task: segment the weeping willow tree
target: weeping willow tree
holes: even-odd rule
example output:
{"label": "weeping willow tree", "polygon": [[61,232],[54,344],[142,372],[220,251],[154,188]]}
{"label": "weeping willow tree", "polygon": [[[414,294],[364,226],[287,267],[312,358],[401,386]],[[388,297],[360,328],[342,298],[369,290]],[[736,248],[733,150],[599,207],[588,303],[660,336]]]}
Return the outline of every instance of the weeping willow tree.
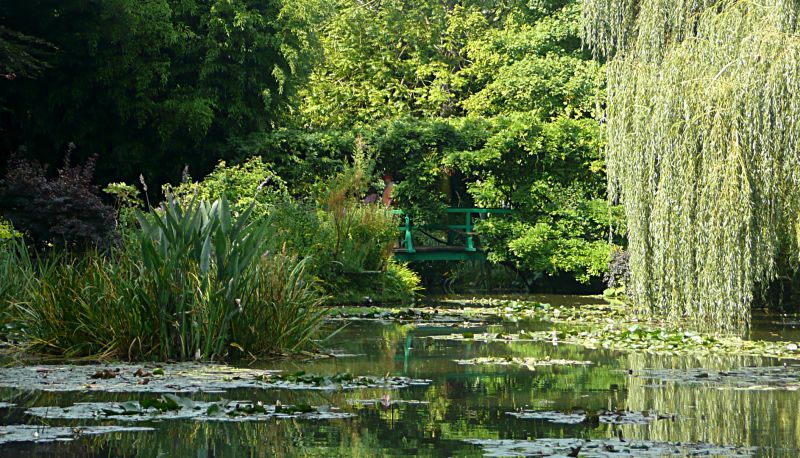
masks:
{"label": "weeping willow tree", "polygon": [[749,324],[751,303],[775,281],[797,270],[800,227],[800,33],[797,22],[800,0],[584,0],[585,38],[599,57],[608,59],[608,95],[606,108],[607,158],[610,197],[623,203],[628,221],[632,277],[629,289],[636,302],[669,319],[690,319],[709,328],[740,331]]}

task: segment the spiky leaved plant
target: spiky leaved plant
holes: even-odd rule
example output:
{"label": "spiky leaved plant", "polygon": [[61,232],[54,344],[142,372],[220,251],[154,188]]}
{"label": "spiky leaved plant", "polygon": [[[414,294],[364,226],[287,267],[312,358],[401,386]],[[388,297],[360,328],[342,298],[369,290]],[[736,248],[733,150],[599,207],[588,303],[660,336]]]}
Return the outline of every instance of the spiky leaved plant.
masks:
{"label": "spiky leaved plant", "polygon": [[159,210],[149,215],[141,214],[138,219],[142,229],[140,240],[142,253],[143,275],[151,284],[142,289],[142,302],[157,305],[148,310],[155,313],[154,319],[159,325],[160,345],[164,356],[188,359],[197,354],[206,358],[223,355],[230,340],[231,319],[240,311],[240,304],[250,277],[257,275],[256,266],[264,250],[269,225],[250,218],[253,206],[236,218],[232,213],[227,201],[224,197],[212,203],[192,202],[186,206],[171,198]]}

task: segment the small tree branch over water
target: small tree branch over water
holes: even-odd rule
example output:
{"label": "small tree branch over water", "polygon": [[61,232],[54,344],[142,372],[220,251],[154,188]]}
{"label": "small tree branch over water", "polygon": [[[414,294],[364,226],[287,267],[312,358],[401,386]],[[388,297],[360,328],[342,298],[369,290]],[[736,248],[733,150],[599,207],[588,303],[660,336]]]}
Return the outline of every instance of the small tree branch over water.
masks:
{"label": "small tree branch over water", "polygon": [[749,323],[749,307],[755,296],[773,280],[797,267],[800,232],[800,98],[800,36],[797,21],[800,4],[797,0],[766,0],[759,2],[740,0],[588,0],[584,2],[585,38],[598,57],[609,59],[606,117],[609,195],[625,204],[630,240],[631,290],[636,301],[670,318],[690,318],[704,325],[729,330],[741,329]]}

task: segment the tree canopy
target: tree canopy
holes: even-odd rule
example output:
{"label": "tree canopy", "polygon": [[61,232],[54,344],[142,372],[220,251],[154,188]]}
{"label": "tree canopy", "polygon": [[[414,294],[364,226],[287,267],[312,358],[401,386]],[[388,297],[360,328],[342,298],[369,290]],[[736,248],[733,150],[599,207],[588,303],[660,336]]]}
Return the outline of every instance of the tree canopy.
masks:
{"label": "tree canopy", "polygon": [[343,131],[356,132],[376,156],[378,167],[393,174],[398,183],[394,191],[397,204],[421,221],[440,219],[443,206],[501,206],[517,208],[517,216],[509,220],[485,222],[481,230],[494,262],[514,266],[532,279],[568,273],[585,281],[604,272],[609,258],[608,231],[610,213],[606,204],[602,142],[595,113],[605,83],[602,67],[581,44],[580,2],[567,0],[529,2],[443,1],[417,0],[413,2],[337,0],[336,14],[325,24],[323,44],[324,65],[317,66],[301,92],[296,124],[313,130],[335,129],[340,139]]}
{"label": "tree canopy", "polygon": [[292,1],[237,1],[119,0],[88,2],[73,0],[35,0],[23,2],[4,2],[0,7],[1,22],[14,25],[16,32],[0,29],[0,49],[25,37],[34,37],[56,48],[46,59],[47,68],[23,58],[29,54],[10,48],[23,68],[39,70],[39,79],[19,78],[13,81],[0,81],[0,106],[5,107],[0,123],[5,153],[23,147],[29,155],[58,164],[68,142],[77,145],[76,154],[99,154],[98,173],[102,178],[133,178],[143,172],[156,183],[178,178],[185,163],[200,173],[208,171],[224,152],[223,146],[232,137],[270,128],[287,106],[289,97],[308,69],[316,49],[313,24],[323,8],[314,0]]}
{"label": "tree canopy", "polygon": [[[13,24],[14,35],[0,33],[0,52],[20,56],[19,79],[0,81],[2,152],[53,164],[63,163],[63,151],[73,152],[75,164],[97,154],[97,181],[138,181],[141,172],[153,198],[164,182],[176,182],[187,164],[191,175],[240,190],[213,166],[223,159],[237,175],[257,163],[286,180],[287,193],[297,198],[310,194],[320,182],[341,171],[359,148],[374,159],[376,172],[393,175],[395,202],[422,223],[443,217],[445,206],[504,206],[519,210],[507,221],[486,221],[478,228],[494,262],[509,265],[533,279],[566,274],[585,282],[603,273],[609,257],[608,228],[613,212],[605,202],[605,174],[596,109],[604,91],[603,67],[582,44],[579,0],[412,0],[301,0],[214,0],[110,0],[101,2],[35,0],[0,4],[0,24]],[[369,188],[374,191],[385,184],[378,178]]]}

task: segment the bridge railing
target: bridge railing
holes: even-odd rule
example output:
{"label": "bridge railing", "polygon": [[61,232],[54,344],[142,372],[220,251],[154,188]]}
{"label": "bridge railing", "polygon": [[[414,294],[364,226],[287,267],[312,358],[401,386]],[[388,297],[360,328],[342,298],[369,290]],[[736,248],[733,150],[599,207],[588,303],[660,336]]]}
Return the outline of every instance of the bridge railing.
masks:
{"label": "bridge railing", "polygon": [[[400,245],[408,253],[416,253],[413,240],[414,231],[419,231],[424,233],[425,230],[441,230],[447,232],[447,240],[443,243],[447,246],[455,246],[455,239],[457,234],[463,234],[465,237],[464,251],[471,252],[477,251],[475,239],[474,224],[473,217],[477,215],[504,214],[510,214],[514,210],[502,208],[449,208],[445,211],[449,218],[450,215],[463,215],[464,220],[464,224],[435,224],[418,226],[413,223],[413,219],[403,210],[394,210],[393,213],[402,217],[402,222],[399,227],[400,233]],[[441,243],[442,242],[429,234],[425,234]]]}

